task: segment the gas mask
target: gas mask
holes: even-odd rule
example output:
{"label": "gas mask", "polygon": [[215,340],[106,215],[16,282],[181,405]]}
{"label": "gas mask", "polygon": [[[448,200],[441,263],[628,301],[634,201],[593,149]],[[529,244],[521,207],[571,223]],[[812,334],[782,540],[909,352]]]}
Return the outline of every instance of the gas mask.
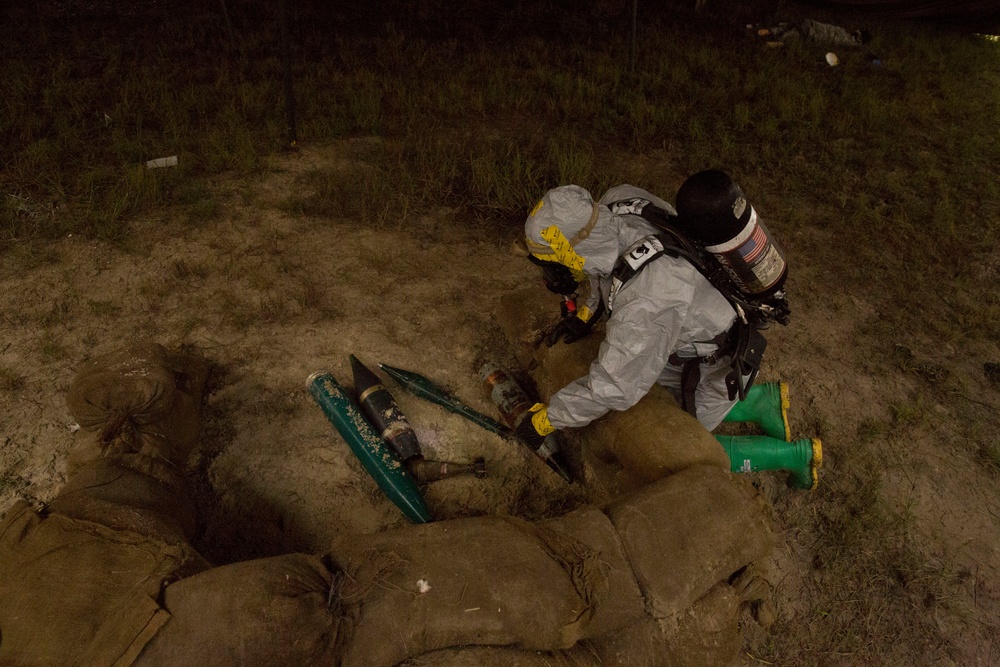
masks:
{"label": "gas mask", "polygon": [[569,297],[575,294],[579,284],[570,269],[554,261],[541,260],[532,254],[527,255],[531,262],[542,269],[543,282],[548,290],[554,293],[565,297]]}

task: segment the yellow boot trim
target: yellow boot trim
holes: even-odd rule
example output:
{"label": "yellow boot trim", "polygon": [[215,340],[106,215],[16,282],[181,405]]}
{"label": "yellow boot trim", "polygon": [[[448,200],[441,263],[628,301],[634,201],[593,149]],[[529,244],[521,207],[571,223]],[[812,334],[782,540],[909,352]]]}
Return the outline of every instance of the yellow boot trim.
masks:
{"label": "yellow boot trim", "polygon": [[791,435],[790,426],[787,414],[789,407],[790,409],[789,389],[787,383],[781,381],[779,383],[780,401],[780,407],[783,424],[785,432],[785,442],[791,442]]}
{"label": "yellow boot trim", "polygon": [[815,490],[818,486],[818,470],[822,464],[822,444],[820,438],[815,438],[811,440],[812,444],[812,452],[811,471],[813,483],[809,490]]}

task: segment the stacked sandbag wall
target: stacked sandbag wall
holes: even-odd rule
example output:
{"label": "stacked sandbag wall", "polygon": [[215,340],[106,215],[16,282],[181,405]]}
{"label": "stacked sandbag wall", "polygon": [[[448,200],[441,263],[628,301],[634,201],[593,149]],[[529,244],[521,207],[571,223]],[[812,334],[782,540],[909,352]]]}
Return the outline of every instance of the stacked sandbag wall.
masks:
{"label": "stacked sandbag wall", "polygon": [[160,602],[163,585],[206,569],[209,565],[188,545],[195,515],[180,481],[177,465],[196,443],[198,414],[206,367],[198,358],[168,352],[158,345],[135,345],[85,364],[69,386],[68,408],[81,427],[71,448],[68,483],[51,503],[40,509],[22,501],[7,511],[0,529],[0,664],[53,665],[128,665],[171,617]]}
{"label": "stacked sandbag wall", "polygon": [[430,664],[534,665],[539,664],[726,665],[740,644],[735,619],[746,597],[732,582],[771,549],[768,521],[752,490],[715,465],[692,464],[599,507],[587,505],[563,516],[533,523],[510,517],[480,517],[437,522],[373,535],[342,536],[325,556],[293,554],[212,568],[189,546],[193,513],[183,485],[184,461],[194,453],[205,366],[154,346],[137,347],[86,365],[71,386],[71,410],[81,423],[68,484],[48,507],[14,506],[0,526],[0,664],[215,665],[394,665],[415,657]]}
{"label": "stacked sandbag wall", "polygon": [[[704,648],[703,665],[724,665],[734,658],[741,638],[734,624],[740,599],[727,584],[739,571],[771,552],[771,535],[765,513],[752,490],[715,466],[692,466],[602,510],[587,508],[534,524],[510,518],[488,517],[455,520],[340,540],[329,554],[349,583],[341,590],[343,609],[353,620],[353,632],[345,653],[345,664],[372,667],[387,667],[416,656],[458,646],[489,645],[513,647],[523,651],[564,651],[585,640],[590,654],[612,658],[622,647],[614,638],[622,631],[633,635],[631,650],[643,645],[645,653],[631,656],[633,665],[660,665],[664,655],[685,654],[685,644]],[[691,623],[702,600],[701,618]],[[718,630],[707,643],[702,634]]]}

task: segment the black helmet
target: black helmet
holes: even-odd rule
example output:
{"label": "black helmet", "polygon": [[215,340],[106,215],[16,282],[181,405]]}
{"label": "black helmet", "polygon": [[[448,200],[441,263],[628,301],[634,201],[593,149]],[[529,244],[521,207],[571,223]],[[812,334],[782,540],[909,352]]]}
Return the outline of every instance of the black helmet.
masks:
{"label": "black helmet", "polygon": [[683,232],[709,246],[722,243],[738,235],[747,225],[751,217],[751,207],[740,187],[723,171],[713,169],[699,172],[691,176],[681,186],[676,194],[677,221]]}

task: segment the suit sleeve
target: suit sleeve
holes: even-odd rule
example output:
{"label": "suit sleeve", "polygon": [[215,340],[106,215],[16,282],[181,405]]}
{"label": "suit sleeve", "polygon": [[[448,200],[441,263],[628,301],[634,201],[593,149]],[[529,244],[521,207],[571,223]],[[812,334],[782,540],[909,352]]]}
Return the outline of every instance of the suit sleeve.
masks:
{"label": "suit sleeve", "polygon": [[606,326],[606,335],[596,360],[592,363],[588,375],[571,383],[550,397],[548,411],[549,422],[557,429],[584,426],[612,410],[626,410],[636,404],[651,388],[667,364],[668,357],[675,348],[690,307],[693,286],[684,281],[670,281],[666,287],[657,278],[658,271],[645,270],[638,275],[617,296],[614,310]]}

